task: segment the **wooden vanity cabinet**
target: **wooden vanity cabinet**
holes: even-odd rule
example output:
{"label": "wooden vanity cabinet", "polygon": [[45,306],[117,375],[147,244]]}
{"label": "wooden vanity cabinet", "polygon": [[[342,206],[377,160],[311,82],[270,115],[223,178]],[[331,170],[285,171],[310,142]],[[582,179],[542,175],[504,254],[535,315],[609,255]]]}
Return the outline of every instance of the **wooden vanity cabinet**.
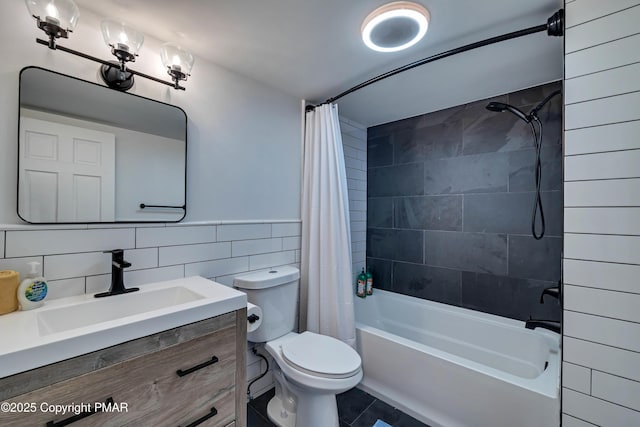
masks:
{"label": "wooden vanity cabinet", "polygon": [[[224,427],[231,426],[246,427],[245,379],[246,353],[246,308],[237,311],[173,329],[5,378],[0,380],[0,401],[6,402],[19,412],[0,411],[0,426],[36,426],[57,427],[68,425],[73,427],[92,426],[179,426],[183,427],[208,426]],[[72,405],[79,405],[74,408],[79,413],[54,414],[52,405]],[[105,411],[89,414],[87,410],[89,405],[93,408],[98,401]]]}

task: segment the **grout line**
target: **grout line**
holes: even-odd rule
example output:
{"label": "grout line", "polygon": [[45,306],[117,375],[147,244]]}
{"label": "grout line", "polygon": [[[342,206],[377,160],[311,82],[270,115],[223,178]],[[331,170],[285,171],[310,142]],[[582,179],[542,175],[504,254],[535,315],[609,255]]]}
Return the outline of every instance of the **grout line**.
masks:
{"label": "grout line", "polygon": [[617,93],[609,95],[601,96],[577,101],[565,103],[565,107],[572,106],[580,104],[589,103],[587,102],[597,101],[610,98],[632,94],[636,94],[640,92],[640,90],[632,90],[625,92]]}
{"label": "grout line", "polygon": [[372,402],[356,417],[350,425],[351,425],[355,424],[358,419],[369,409],[373,406],[373,404],[379,399],[375,398],[374,398]]}
{"label": "grout line", "polygon": [[626,11],[630,9],[632,9],[638,6],[640,6],[636,4],[622,9],[611,12],[605,14],[579,23],[571,26],[566,26],[565,31],[569,29],[575,28],[582,25],[604,18],[614,15],[618,13]]}
{"label": "grout line", "polygon": [[640,64],[640,61],[635,61],[630,63],[619,65],[612,67],[590,72],[585,74],[578,75],[564,79],[567,81],[579,78],[609,71],[617,69],[635,65]]}

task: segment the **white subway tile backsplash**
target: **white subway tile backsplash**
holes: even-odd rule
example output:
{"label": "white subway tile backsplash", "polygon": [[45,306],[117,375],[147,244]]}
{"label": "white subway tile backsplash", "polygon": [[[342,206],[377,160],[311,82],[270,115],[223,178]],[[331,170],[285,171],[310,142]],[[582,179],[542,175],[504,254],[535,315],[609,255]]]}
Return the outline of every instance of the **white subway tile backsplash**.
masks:
{"label": "white subway tile backsplash", "polygon": [[622,179],[591,181],[582,181],[566,182],[564,186],[565,195],[564,202],[566,207],[621,207],[632,206],[636,207],[640,206],[640,178],[635,178],[631,179]]}
{"label": "white subway tile backsplash", "polygon": [[349,200],[349,207],[350,211],[366,211],[367,203],[366,201],[363,201]]}
{"label": "white subway tile backsplash", "polygon": [[249,271],[249,257],[244,257],[230,258],[196,263],[186,264],[185,267],[185,276],[187,277],[197,275],[208,278],[227,275]]}
{"label": "white subway tile backsplash", "polygon": [[591,370],[587,368],[569,363],[565,362],[562,365],[562,377],[563,387],[565,387],[588,394],[591,392]]}
{"label": "white subway tile backsplash", "polygon": [[[615,13],[569,28],[565,32],[565,53],[569,53],[628,36],[639,33],[640,31],[636,23],[640,21],[640,7],[634,7],[622,12]],[[574,3],[579,7],[584,0]],[[625,0],[619,0],[615,2],[603,2],[606,3],[618,3]],[[567,18],[568,22],[573,20],[573,18]]]}
{"label": "white subway tile backsplash", "polygon": [[584,287],[568,285],[564,285],[564,309],[585,313],[608,317],[621,320],[640,323],[640,294],[634,294]]}
{"label": "white subway tile backsplash", "polygon": [[[103,274],[105,275],[90,276],[86,277],[85,288],[85,293],[90,294],[99,292],[103,292],[109,290],[111,281],[111,274]],[[125,281],[125,286],[129,287],[128,281]]]}
{"label": "white subway tile backsplash", "polygon": [[216,226],[213,225],[209,226],[189,226],[173,227],[151,228],[140,228],[136,229],[136,246],[139,248],[143,247],[180,245],[216,242]]}
{"label": "white subway tile backsplash", "polygon": [[635,63],[640,61],[640,34],[638,35],[630,36],[569,54],[565,56],[565,68],[566,78],[569,79],[578,76]]}
{"label": "white subway tile backsplash", "polygon": [[78,278],[59,280],[51,280],[47,279],[48,290],[47,295],[47,300],[55,299],[84,294],[85,292],[85,277]]}
{"label": "white subway tile backsplash", "polygon": [[569,130],[574,129],[638,120],[640,119],[640,91],[627,94],[614,96],[568,105],[565,106],[565,129]]}
{"label": "white subway tile backsplash", "polygon": [[564,95],[566,104],[570,104],[610,96],[617,95],[640,90],[640,81],[637,77],[640,73],[640,63],[636,63],[571,79],[565,81],[565,88]]}
{"label": "white subway tile backsplash", "polygon": [[[567,336],[634,351],[640,352],[640,341],[636,338],[640,337],[640,324],[632,322],[603,317],[566,310],[565,309],[563,321],[563,333]],[[607,300],[602,302],[606,304]]]}
{"label": "white subway tile backsplash", "polygon": [[[635,121],[609,124],[601,126],[570,130],[565,132],[565,156],[621,150],[640,149],[640,141],[637,137],[640,133],[640,120]],[[615,134],[615,138],[610,137]],[[640,45],[638,50],[640,53]]]}
{"label": "white subway tile backsplash", "polygon": [[233,257],[251,255],[263,253],[275,252],[283,250],[283,238],[271,238],[269,239],[260,239],[236,241],[232,242],[232,248],[231,252]]}
{"label": "white subway tile backsplash", "polygon": [[62,255],[53,255],[44,257],[44,265],[46,277],[51,280],[106,274],[111,272],[111,254],[107,254],[102,252],[87,252],[85,253],[78,253]]}
{"label": "white subway tile backsplash", "polygon": [[568,389],[564,389],[562,395],[563,412],[572,415],[572,414],[581,419],[599,426],[616,427],[627,427],[640,425],[640,413],[624,407]]}
{"label": "white subway tile backsplash", "polygon": [[631,379],[636,381],[640,381],[640,353],[565,336],[563,340],[563,360],[568,362]]}
{"label": "white subway tile backsplash", "polygon": [[565,233],[564,238],[564,256],[571,259],[586,260],[633,264],[640,264],[640,237],[636,236],[617,236],[613,235],[579,234]]}
{"label": "white subway tile backsplash", "polygon": [[282,239],[283,243],[282,248],[283,251],[299,249],[301,248],[301,239],[300,235],[295,237],[286,237]]}
{"label": "white subway tile backsplash", "polygon": [[593,376],[592,395],[607,401],[618,404],[640,412],[640,399],[637,398],[640,396],[640,382],[633,381],[603,373],[598,371],[594,371]]}
{"label": "white subway tile backsplash", "polygon": [[141,270],[125,271],[124,279],[126,287],[133,287],[146,285],[151,283],[183,278],[186,277],[184,273],[185,269],[183,265],[177,265],[175,266],[163,267]]}
{"label": "white subway tile backsplash", "polygon": [[[29,262],[40,262],[42,267],[43,261],[42,255],[37,257],[26,257],[18,258],[0,259],[0,270],[12,270],[18,272],[22,281],[30,271]],[[45,278],[47,278],[45,269],[44,271],[43,269]]]}
{"label": "white subway tile backsplash", "polygon": [[216,243],[196,244],[190,245],[159,247],[159,265],[162,266],[191,263],[231,257],[231,242],[220,242]]}
{"label": "white subway tile backsplash", "polygon": [[625,292],[640,293],[640,288],[638,285],[638,277],[640,277],[640,265],[623,264],[564,259],[564,280],[566,284],[570,284]]}
{"label": "white subway tile backsplash", "polygon": [[119,248],[129,249],[134,247],[135,229],[99,229],[61,230],[20,231],[6,231],[6,257],[13,257],[58,254],[99,251]]}
{"label": "white subway tile backsplash", "polygon": [[218,226],[218,241],[245,240],[267,238],[271,237],[272,224],[227,224]]}
{"label": "white subway tile backsplash", "polygon": [[280,237],[301,236],[301,222],[292,222],[290,223],[276,223],[272,224],[272,237]]}
{"label": "white subway tile backsplash", "polygon": [[566,28],[569,28],[619,11],[636,5],[640,4],[639,0],[617,0],[613,1],[591,0],[581,0],[567,5],[566,16]]}
{"label": "white subway tile backsplash", "polygon": [[280,252],[258,255],[253,255],[249,257],[249,266],[250,270],[253,270],[277,266],[294,263],[295,261],[295,251],[283,251],[285,252]]}
{"label": "white subway tile backsplash", "polygon": [[618,207],[614,208],[600,207],[594,208],[568,208],[564,210],[564,231],[568,233],[592,233],[609,234],[632,235],[640,235],[640,208],[634,207]]}
{"label": "white subway tile backsplash", "polygon": [[[84,253],[79,253],[60,255],[53,255],[44,257],[45,274],[48,279],[59,279],[88,276],[111,273],[111,262],[112,256],[110,253],[96,252],[86,252]],[[132,264],[127,270],[141,269],[157,267],[158,252],[157,248],[147,248],[143,249],[137,249],[125,250],[124,259]]]}

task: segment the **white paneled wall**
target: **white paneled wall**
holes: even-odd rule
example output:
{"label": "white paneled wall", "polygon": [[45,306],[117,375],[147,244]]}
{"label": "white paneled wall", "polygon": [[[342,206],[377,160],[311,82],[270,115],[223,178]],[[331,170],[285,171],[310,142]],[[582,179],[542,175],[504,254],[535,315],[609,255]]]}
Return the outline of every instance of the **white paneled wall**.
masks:
{"label": "white paneled wall", "polygon": [[[280,221],[282,222],[239,223],[167,224],[64,226],[0,226],[0,270],[11,269],[25,275],[28,271],[28,261],[40,261],[49,284],[49,299],[108,290],[111,278],[111,255],[101,251],[120,248],[125,249],[125,259],[133,265],[124,272],[126,287],[143,286],[149,283],[195,275],[201,275],[231,287],[235,274],[285,265],[296,265],[299,269],[300,253],[300,221]],[[247,366],[247,382],[253,380],[265,369],[264,362],[249,351]],[[257,396],[273,387],[272,373],[270,372],[252,386],[252,395]]]}
{"label": "white paneled wall", "polygon": [[566,3],[565,68],[565,187],[563,379],[563,426],[640,426],[640,264],[640,24],[640,0],[576,0]]}
{"label": "white paneled wall", "polygon": [[340,122],[344,152],[346,169],[351,226],[352,260],[353,265],[354,283],[357,276],[365,266],[366,262],[366,218],[367,196],[367,183],[366,179],[367,169],[367,141],[366,128],[357,123],[341,117]]}

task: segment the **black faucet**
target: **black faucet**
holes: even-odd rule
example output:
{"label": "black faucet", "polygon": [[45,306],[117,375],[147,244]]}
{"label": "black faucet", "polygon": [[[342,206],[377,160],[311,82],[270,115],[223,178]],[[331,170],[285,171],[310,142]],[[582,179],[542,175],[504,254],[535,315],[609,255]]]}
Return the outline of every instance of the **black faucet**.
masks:
{"label": "black faucet", "polygon": [[116,249],[108,251],[104,251],[104,253],[112,253],[112,267],[111,286],[109,291],[95,294],[94,297],[98,298],[138,291],[140,288],[125,288],[123,278],[123,272],[124,268],[130,267],[132,264],[124,260],[124,249]]}
{"label": "black faucet", "polygon": [[547,329],[560,334],[561,332],[561,324],[559,321],[549,320],[538,320],[530,319],[525,322],[525,328],[533,330],[540,327],[541,328]]}

